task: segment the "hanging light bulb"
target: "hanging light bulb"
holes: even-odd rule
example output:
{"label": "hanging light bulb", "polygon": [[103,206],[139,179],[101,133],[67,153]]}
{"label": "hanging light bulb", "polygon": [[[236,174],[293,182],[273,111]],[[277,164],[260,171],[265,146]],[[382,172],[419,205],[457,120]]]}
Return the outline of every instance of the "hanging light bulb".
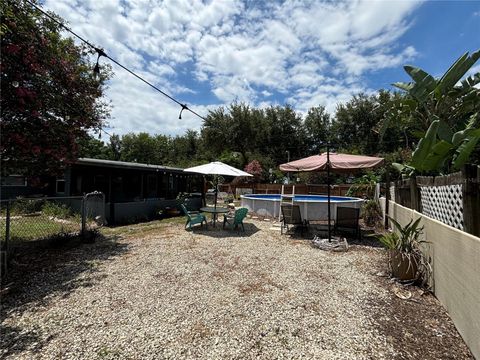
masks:
{"label": "hanging light bulb", "polygon": [[96,51],[98,55],[97,58],[96,64],[93,70],[94,76],[97,79],[99,77],[100,73],[100,69],[99,60],[101,56],[106,56],[105,52],[101,49],[99,48],[95,48]]}
{"label": "hanging light bulb", "polygon": [[100,67],[98,62],[98,58],[97,57],[97,62],[93,70],[94,76],[95,78],[99,77],[100,73]]}
{"label": "hanging light bulb", "polygon": [[182,106],[182,108],[179,114],[179,119],[182,119],[182,112],[187,109],[188,109],[187,105],[185,104],[180,105]]}

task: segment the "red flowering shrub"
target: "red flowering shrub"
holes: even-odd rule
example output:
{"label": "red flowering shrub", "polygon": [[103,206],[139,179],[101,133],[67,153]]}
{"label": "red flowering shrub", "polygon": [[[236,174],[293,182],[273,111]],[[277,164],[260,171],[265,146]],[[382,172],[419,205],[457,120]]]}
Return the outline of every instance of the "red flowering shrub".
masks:
{"label": "red flowering shrub", "polygon": [[263,173],[263,170],[259,161],[255,160],[253,160],[245,166],[244,171],[250,174],[252,174],[255,181],[260,181]]}
{"label": "red flowering shrub", "polygon": [[100,128],[109,114],[108,106],[102,100],[103,84],[110,75],[109,69],[104,69],[98,80],[94,78],[89,57],[89,49],[76,45],[71,38],[61,37],[59,25],[46,17],[23,1],[4,0],[0,4],[1,28],[1,95],[0,152],[2,160],[2,175],[10,173],[20,173],[31,176],[36,176],[45,174],[52,175],[61,172],[63,168],[77,158],[78,140],[87,137],[88,131]]}

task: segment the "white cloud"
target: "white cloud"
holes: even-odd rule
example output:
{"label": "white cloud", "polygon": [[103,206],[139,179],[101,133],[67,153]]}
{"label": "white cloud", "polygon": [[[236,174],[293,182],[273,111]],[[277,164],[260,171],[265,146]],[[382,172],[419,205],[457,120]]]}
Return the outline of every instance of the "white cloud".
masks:
{"label": "white cloud", "polygon": [[[396,67],[417,56],[417,51],[409,44],[401,45],[397,42],[412,24],[411,14],[421,3],[414,1],[387,1],[299,2],[294,0],[282,2],[243,2],[239,0],[208,1],[188,0],[85,0],[75,3],[70,0],[46,0],[45,7],[66,19],[74,30],[97,45],[103,46],[107,53],[175,97],[198,99],[189,105],[199,113],[206,114],[208,109],[234,100],[247,101],[258,107],[285,101],[304,112],[311,106],[324,105],[332,112],[338,102],[347,100],[359,91],[371,92],[364,84],[364,77],[373,72],[387,68]],[[156,92],[113,64],[115,75],[106,94],[113,104],[112,131],[118,133],[133,131],[174,134],[182,133],[188,128],[199,129],[203,121],[187,113],[178,121],[179,106]],[[285,98],[280,99],[272,94],[283,94]],[[213,96],[219,100],[205,102]]]}

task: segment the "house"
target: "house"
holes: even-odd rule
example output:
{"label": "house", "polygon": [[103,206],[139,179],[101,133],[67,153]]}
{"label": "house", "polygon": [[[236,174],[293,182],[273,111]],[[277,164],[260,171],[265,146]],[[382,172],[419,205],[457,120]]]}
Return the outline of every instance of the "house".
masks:
{"label": "house", "polygon": [[151,218],[155,216],[159,210],[176,205],[176,199],[179,193],[197,193],[198,198],[203,196],[203,176],[197,174],[184,172],[182,168],[119,161],[85,158],[81,158],[64,172],[64,177],[50,178],[43,181],[41,187],[31,187],[25,178],[18,175],[7,177],[2,180],[1,193],[2,199],[15,198],[19,196],[49,196],[62,197],[79,196],[96,190],[105,193],[105,217],[109,223],[120,223]]}

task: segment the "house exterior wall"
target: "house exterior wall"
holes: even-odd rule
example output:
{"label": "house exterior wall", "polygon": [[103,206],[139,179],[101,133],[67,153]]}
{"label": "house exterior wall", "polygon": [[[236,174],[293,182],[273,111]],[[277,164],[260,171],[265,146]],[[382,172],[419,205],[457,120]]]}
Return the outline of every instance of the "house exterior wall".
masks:
{"label": "house exterior wall", "polygon": [[[98,191],[105,194],[105,213],[107,222],[111,224],[135,221],[135,219],[150,219],[155,217],[162,208],[178,205],[175,200],[180,193],[203,192],[203,178],[198,175],[185,173],[180,169],[141,164],[96,160],[98,159],[80,159],[79,163],[73,165],[66,170],[63,179],[53,177],[43,181],[41,187],[23,186],[1,186],[1,200],[8,199],[20,196],[28,197],[33,196],[81,196],[87,193]],[[57,180],[64,180],[64,192],[58,192]]]}

